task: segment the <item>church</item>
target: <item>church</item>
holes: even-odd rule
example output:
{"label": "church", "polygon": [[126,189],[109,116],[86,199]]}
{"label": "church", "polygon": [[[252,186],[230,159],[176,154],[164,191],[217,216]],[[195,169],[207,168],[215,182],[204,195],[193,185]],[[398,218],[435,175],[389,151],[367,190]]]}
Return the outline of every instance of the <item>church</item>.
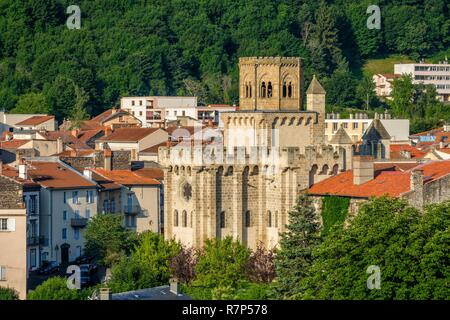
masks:
{"label": "church", "polygon": [[[303,86],[302,59],[295,57],[244,57],[239,60],[240,77],[239,82],[240,98],[239,111],[221,113],[224,126],[222,143],[215,145],[200,144],[195,146],[173,147],[160,147],[159,160],[164,170],[164,234],[166,239],[174,238],[185,245],[200,247],[206,239],[231,236],[253,250],[260,242],[267,248],[274,248],[279,240],[279,233],[285,231],[285,226],[288,222],[288,212],[294,207],[298,195],[313,184],[349,169],[351,165],[352,144],[335,141],[330,144],[325,143],[325,91],[315,76],[305,93]],[[306,94],[306,107],[302,106],[303,94]]]}

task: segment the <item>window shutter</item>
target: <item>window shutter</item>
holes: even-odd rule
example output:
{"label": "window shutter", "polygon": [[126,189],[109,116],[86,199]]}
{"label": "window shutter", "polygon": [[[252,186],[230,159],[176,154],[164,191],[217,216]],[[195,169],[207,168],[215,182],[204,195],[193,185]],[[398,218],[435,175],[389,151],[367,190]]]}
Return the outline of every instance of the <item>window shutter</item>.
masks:
{"label": "window shutter", "polygon": [[7,220],[7,225],[8,231],[15,231],[15,219],[10,218],[8,219]]}

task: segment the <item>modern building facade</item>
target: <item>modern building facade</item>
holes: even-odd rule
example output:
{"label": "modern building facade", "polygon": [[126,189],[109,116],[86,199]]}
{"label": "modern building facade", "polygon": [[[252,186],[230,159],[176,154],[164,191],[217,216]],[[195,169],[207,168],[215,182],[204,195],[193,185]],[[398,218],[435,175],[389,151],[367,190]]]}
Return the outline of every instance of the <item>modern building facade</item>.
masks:
{"label": "modern building facade", "polygon": [[423,63],[401,64],[394,64],[394,73],[400,75],[404,74],[408,74],[412,76],[414,83],[421,83],[434,85],[440,100],[446,103],[450,103],[450,64],[446,61],[436,64]]}

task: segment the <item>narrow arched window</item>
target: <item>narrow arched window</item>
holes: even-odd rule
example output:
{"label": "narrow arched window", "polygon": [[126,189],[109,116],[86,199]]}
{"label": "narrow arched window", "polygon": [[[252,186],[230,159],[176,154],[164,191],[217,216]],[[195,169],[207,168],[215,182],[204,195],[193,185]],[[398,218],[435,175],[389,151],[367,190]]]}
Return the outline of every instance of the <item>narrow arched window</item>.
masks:
{"label": "narrow arched window", "polygon": [[262,82],[261,87],[261,97],[264,98],[266,97],[266,86],[265,82]]}
{"label": "narrow arched window", "polygon": [[268,227],[272,227],[272,215],[271,211],[268,211]]}
{"label": "narrow arched window", "polygon": [[249,88],[248,83],[246,83],[245,88],[245,97],[248,98],[249,96]]}
{"label": "narrow arched window", "polygon": [[289,82],[288,89],[288,97],[291,98],[292,96],[292,86],[291,82]]}
{"label": "narrow arched window", "polygon": [[250,211],[246,211],[245,216],[245,227],[250,227],[251,225],[251,216]]}
{"label": "narrow arched window", "polygon": [[220,228],[225,228],[226,226],[225,215],[225,211],[221,211],[223,212],[220,212],[220,218],[219,216],[220,222]]}
{"label": "narrow arched window", "polygon": [[268,82],[267,94],[268,98],[271,98],[272,96],[272,92],[273,90],[271,82]]}
{"label": "narrow arched window", "polygon": [[182,213],[182,227],[187,227],[187,212],[184,210]]}
{"label": "narrow arched window", "polygon": [[250,81],[249,83],[249,95],[250,99],[252,96],[252,85]]}
{"label": "narrow arched window", "polygon": [[178,227],[179,221],[179,217],[178,212],[176,209],[174,212],[174,226],[177,227]]}
{"label": "narrow arched window", "polygon": [[282,94],[283,98],[286,98],[287,94],[287,87],[286,82],[283,82]]}

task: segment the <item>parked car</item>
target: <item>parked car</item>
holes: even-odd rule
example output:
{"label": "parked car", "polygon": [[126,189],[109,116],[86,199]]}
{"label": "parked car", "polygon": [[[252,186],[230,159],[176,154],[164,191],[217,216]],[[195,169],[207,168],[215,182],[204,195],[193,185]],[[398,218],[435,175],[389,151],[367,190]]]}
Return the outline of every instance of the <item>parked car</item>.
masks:
{"label": "parked car", "polygon": [[45,275],[49,275],[60,272],[60,265],[55,261],[48,262],[47,260],[47,262],[43,262],[43,264],[38,270],[38,274]]}
{"label": "parked car", "polygon": [[74,260],[74,264],[79,265],[83,264],[87,264],[91,263],[94,259],[94,257],[88,256],[80,256]]}

